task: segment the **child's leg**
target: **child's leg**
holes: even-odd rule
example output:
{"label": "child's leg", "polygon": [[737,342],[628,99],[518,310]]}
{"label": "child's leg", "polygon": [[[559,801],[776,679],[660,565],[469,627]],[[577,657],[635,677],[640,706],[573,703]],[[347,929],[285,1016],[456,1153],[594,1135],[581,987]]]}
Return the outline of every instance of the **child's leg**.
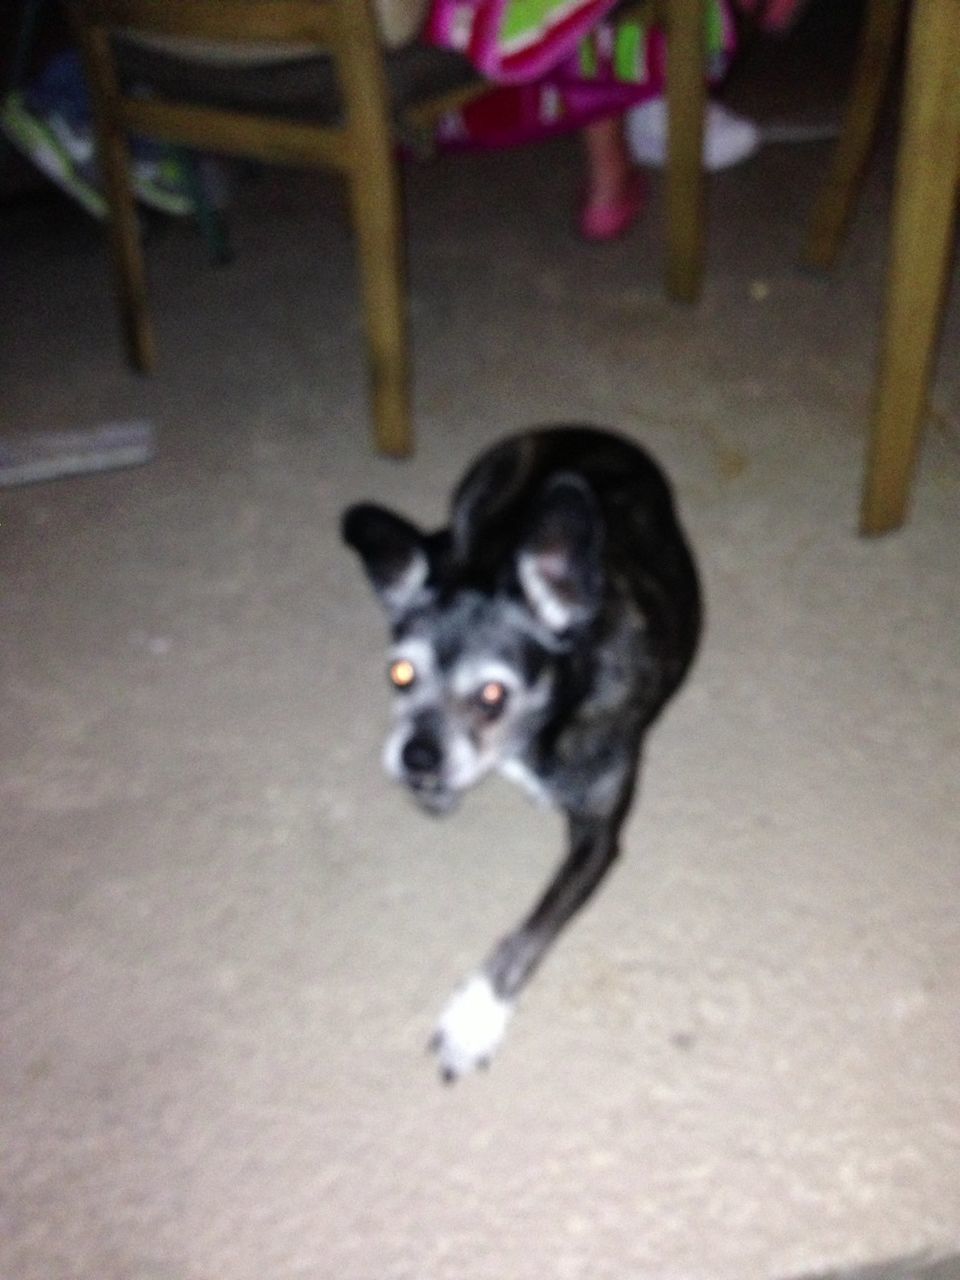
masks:
{"label": "child's leg", "polygon": [[605,118],[585,126],[582,131],[587,171],[585,198],[580,217],[580,230],[585,237],[592,240],[607,240],[619,236],[631,226],[643,204],[645,192],[642,176],[634,167],[626,145],[622,115]]}
{"label": "child's leg", "polygon": [[587,203],[612,203],[622,197],[632,166],[625,142],[622,117],[615,116],[605,118],[585,126],[582,132],[587,164]]}

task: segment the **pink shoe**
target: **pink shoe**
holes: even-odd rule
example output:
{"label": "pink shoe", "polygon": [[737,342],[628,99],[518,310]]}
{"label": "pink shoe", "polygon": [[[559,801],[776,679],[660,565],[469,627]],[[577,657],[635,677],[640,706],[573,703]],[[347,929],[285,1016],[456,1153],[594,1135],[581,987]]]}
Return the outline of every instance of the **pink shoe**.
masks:
{"label": "pink shoe", "polygon": [[586,203],[581,210],[579,221],[580,234],[588,241],[603,242],[618,238],[626,232],[636,219],[645,204],[647,191],[645,177],[635,170],[630,176],[619,199],[609,202]]}

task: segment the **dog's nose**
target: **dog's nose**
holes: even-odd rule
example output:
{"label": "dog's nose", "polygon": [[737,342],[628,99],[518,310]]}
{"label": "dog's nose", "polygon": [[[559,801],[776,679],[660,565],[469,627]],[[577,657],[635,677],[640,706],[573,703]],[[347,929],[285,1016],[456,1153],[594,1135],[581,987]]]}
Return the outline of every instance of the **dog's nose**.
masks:
{"label": "dog's nose", "polygon": [[442,759],[442,753],[439,746],[433,738],[423,734],[416,734],[406,742],[402,752],[402,762],[406,770],[413,775],[422,775],[434,773],[438,770]]}

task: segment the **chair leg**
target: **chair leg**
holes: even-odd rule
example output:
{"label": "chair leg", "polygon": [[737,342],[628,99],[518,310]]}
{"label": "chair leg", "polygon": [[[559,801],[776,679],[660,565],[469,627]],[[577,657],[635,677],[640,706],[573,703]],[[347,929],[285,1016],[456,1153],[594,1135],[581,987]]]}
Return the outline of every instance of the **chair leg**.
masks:
{"label": "chair leg", "polygon": [[109,213],[110,233],[117,276],[122,328],[130,362],[139,372],[150,373],[155,367],[155,344],[147,306],[145,268],[135,203],[129,180],[129,150],[124,137],[117,133],[103,141],[101,156]]}
{"label": "chair leg", "polygon": [[701,293],[705,250],[705,189],[702,158],[706,90],[705,83],[705,17],[703,0],[669,0],[667,12],[668,65],[667,84],[668,122],[668,164],[666,190],[667,236],[668,246],[667,291],[679,301],[694,302]]}
{"label": "chair leg", "polygon": [[371,370],[373,413],[377,448],[385,454],[402,458],[411,452],[412,444],[409,340],[403,236],[398,174],[374,167],[351,176],[354,219],[358,240],[360,273]]}
{"label": "chair leg", "polygon": [[377,448],[384,453],[398,458],[410,454],[412,447],[410,348],[400,174],[393,138],[388,86],[371,6],[343,0],[336,7],[340,56],[339,69],[346,107],[351,157],[349,181],[358,245],[362,291],[372,378],[373,414]]}
{"label": "chair leg", "polygon": [[119,96],[107,36],[103,31],[89,30],[81,33],[81,47],[86,63],[97,138],[98,155],[109,213],[109,230],[117,278],[122,327],[130,361],[141,372],[150,372],[155,364],[154,340],[146,303],[145,270],[135,203],[130,182],[129,149],[115,106]]}
{"label": "chair leg", "polygon": [[802,261],[815,269],[827,269],[833,264],[853,213],[876,132],[881,107],[892,69],[904,8],[904,0],[870,0],[864,21],[848,104],[845,110],[841,133],[832,155],[828,175],[819,193],[811,219],[802,253]]}
{"label": "chair leg", "polygon": [[861,532],[875,534],[895,529],[903,522],[928,390],[949,264],[960,172],[960,28],[956,0],[915,0],[911,16],[903,113],[898,154],[891,255],[880,360],[862,509]]}

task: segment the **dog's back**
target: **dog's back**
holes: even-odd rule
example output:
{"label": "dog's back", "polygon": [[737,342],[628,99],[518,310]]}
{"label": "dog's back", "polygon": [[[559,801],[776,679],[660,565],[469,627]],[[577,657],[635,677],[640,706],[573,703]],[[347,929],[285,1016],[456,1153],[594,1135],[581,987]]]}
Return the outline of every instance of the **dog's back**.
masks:
{"label": "dog's back", "polygon": [[574,475],[586,482],[600,509],[605,537],[601,555],[609,582],[622,593],[628,594],[644,618],[648,642],[663,667],[663,702],[668,698],[682,679],[694,656],[701,626],[701,595],[694,562],[676,515],[671,485],[650,454],[623,436],[591,427],[539,427],[510,437],[482,456],[459,484],[452,501],[450,526],[454,559],[477,576],[493,578],[510,563],[511,553],[520,542],[531,508],[550,481],[558,475]]}

